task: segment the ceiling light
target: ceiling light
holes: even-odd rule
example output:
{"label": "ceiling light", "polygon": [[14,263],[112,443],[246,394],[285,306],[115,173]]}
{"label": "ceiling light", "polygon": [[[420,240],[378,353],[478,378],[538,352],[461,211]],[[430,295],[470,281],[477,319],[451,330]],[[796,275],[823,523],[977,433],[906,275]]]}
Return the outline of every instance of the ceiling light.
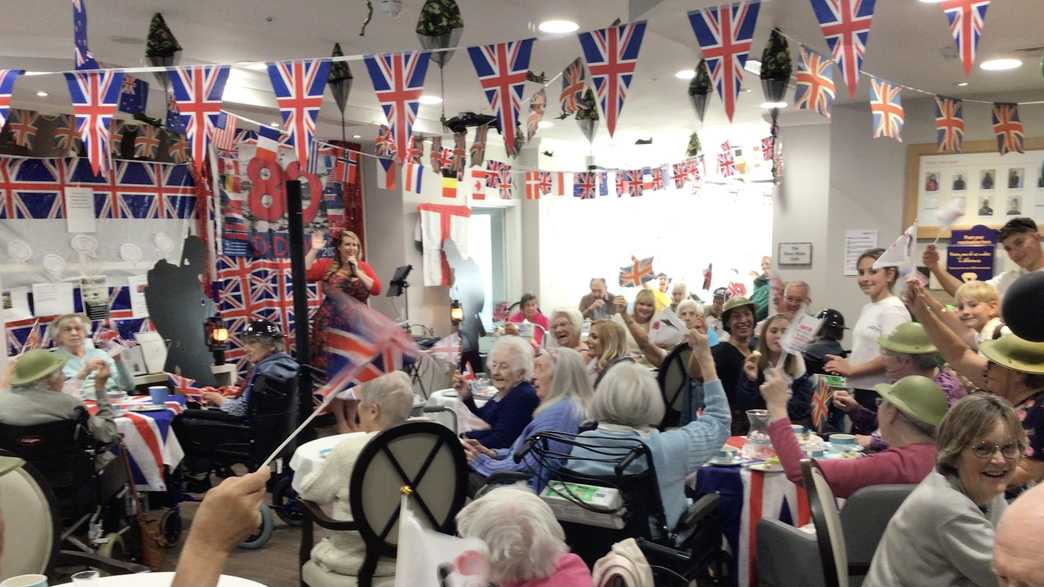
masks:
{"label": "ceiling light", "polygon": [[421,95],[418,100],[419,103],[429,105],[440,104],[444,101],[441,97],[433,95]]}
{"label": "ceiling light", "polygon": [[46,97],[49,95],[48,92],[44,91],[40,90],[42,91],[37,91],[36,94],[37,97]]}
{"label": "ceiling light", "polygon": [[244,67],[247,69],[257,71],[262,71],[267,69],[267,64],[262,62],[258,62],[256,63],[252,63]]}
{"label": "ceiling light", "polygon": [[361,135],[356,134],[351,138],[356,139],[361,139]]}
{"label": "ceiling light", "polygon": [[561,34],[575,32],[580,27],[576,22],[568,20],[560,20],[549,20],[541,22],[538,26],[538,30],[545,33],[554,34]]}
{"label": "ceiling light", "polygon": [[969,82],[965,81],[958,81],[953,84],[957,87],[965,87],[969,85]]}
{"label": "ceiling light", "polygon": [[747,94],[752,93],[752,90],[748,88],[745,88],[741,90],[742,92],[743,93]]}
{"label": "ceiling light", "polygon": [[278,128],[280,127],[280,123],[277,121],[272,121],[274,122],[270,122],[269,125],[274,128]]}
{"label": "ceiling light", "polygon": [[764,102],[760,104],[760,109],[773,109],[784,108],[788,106],[788,103],[784,101],[778,102]]}
{"label": "ceiling light", "polygon": [[683,80],[689,80],[693,79],[696,75],[695,70],[691,69],[683,69],[675,73],[675,78]]}
{"label": "ceiling light", "polygon": [[745,64],[744,69],[749,72],[756,75],[760,75],[762,63],[758,60],[752,59],[748,59]]}
{"label": "ceiling light", "polygon": [[1022,66],[1022,62],[1020,59],[1012,58],[999,58],[985,61],[980,64],[980,68],[987,71],[1002,71],[1015,69]]}
{"label": "ceiling light", "polygon": [[543,129],[545,129],[550,128],[554,126],[554,123],[550,121],[545,120],[541,120],[538,124],[538,128]]}

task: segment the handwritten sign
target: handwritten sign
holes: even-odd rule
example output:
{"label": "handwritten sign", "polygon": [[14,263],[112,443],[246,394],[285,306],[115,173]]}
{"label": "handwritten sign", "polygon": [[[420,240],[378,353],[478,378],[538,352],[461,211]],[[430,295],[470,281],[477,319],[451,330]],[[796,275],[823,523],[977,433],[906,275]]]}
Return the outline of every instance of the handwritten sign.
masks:
{"label": "handwritten sign", "polygon": [[969,230],[953,230],[951,235],[947,252],[947,271],[963,282],[974,280],[985,281],[993,276],[994,259],[996,243],[996,231],[984,225],[975,225]]}

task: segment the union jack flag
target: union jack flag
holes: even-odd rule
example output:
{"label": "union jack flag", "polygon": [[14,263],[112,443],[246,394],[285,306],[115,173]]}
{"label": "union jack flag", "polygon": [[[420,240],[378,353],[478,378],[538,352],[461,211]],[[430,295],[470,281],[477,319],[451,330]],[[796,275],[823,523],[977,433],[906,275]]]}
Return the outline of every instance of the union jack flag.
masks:
{"label": "union jack flag", "polygon": [[[112,156],[118,158],[122,156],[122,145],[127,128],[127,126],[121,121],[113,119],[110,125],[110,143]],[[71,136],[75,141],[75,133]],[[56,139],[57,137],[57,130],[56,132]]]}
{"label": "union jack flag", "polygon": [[976,50],[983,31],[986,12],[991,0],[947,0],[942,3],[942,7],[949,23],[951,31],[961,57],[964,69],[966,75],[970,75],[975,59]]}
{"label": "union jack flag", "polygon": [[579,38],[583,56],[600,102],[610,136],[614,134],[618,117],[622,111],[627,91],[632,80],[646,26],[646,20],[588,32],[580,33]]}
{"label": "union jack flag", "polygon": [[654,278],[653,267],[653,257],[639,259],[633,256],[631,264],[620,268],[619,281],[619,285],[623,287],[638,287]]}
{"label": "union jack flag", "polygon": [[0,219],[8,220],[25,219],[64,219],[64,211],[62,195],[66,179],[63,159],[42,159],[8,158],[0,158]]}
{"label": "union jack flag", "polygon": [[582,172],[574,175],[574,197],[582,199],[592,199],[596,197],[597,185],[595,174],[591,172]]}
{"label": "union jack flag", "polygon": [[186,134],[196,170],[200,171],[207,156],[207,147],[211,136],[215,131],[221,113],[222,97],[229,74],[229,66],[195,66],[186,68],[178,68],[169,77],[175,101],[177,105],[179,121],[186,129]]}
{"label": "union jack flag", "polygon": [[24,73],[24,69],[0,69],[0,130],[2,130],[6,122],[8,116],[11,103],[11,98],[17,78]]}
{"label": "union jack flag", "polygon": [[323,98],[323,94],[329,74],[330,61],[322,59],[307,61],[281,61],[268,64],[268,72],[289,140],[293,141],[299,163],[302,168],[307,168],[308,158],[316,130],[316,122]]}
{"label": "union jack flag", "polygon": [[446,147],[439,147],[436,153],[435,146],[433,144],[432,151],[432,162],[439,170],[448,170],[453,171],[456,167],[456,157],[454,149]]}
{"label": "union jack flag", "polygon": [[107,173],[110,167],[109,136],[109,125],[118,103],[123,73],[118,71],[107,71],[103,72],[82,72],[65,74],[72,101],[78,129],[95,175]]}
{"label": "union jack flag", "polygon": [[332,382],[338,374],[353,372],[355,381],[364,382],[402,367],[404,356],[411,355],[415,356],[419,351],[411,338],[394,322],[366,306],[340,294],[326,302],[333,304],[336,311],[325,336],[328,356],[327,373]]}
{"label": "union jack flag", "polygon": [[688,161],[684,162],[672,164],[672,178],[677,189],[682,189],[687,181],[689,180],[691,174],[690,169],[690,165]]}
{"label": "union jack flag", "polygon": [[562,79],[562,90],[560,95],[561,111],[563,116],[576,113],[578,100],[582,97],[585,89],[585,74],[582,60],[579,56],[563,70]]}
{"label": "union jack flag", "polygon": [[6,127],[12,134],[15,144],[31,150],[33,147],[33,142],[38,131],[38,123],[39,115],[35,112],[17,109],[12,111]]}
{"label": "union jack flag", "polygon": [[79,134],[77,130],[75,120],[72,116],[66,115],[60,115],[58,118],[58,123],[55,128],[53,138],[55,147],[59,150],[62,155],[76,154],[79,138]]}
{"label": "union jack flag", "polygon": [[868,41],[876,0],[810,0],[815,14],[828,45],[832,52],[833,60],[838,63],[849,92],[849,97],[854,97]]}
{"label": "union jack flag", "polygon": [[166,372],[169,382],[177,393],[191,397],[196,397],[201,396],[201,389],[195,385],[196,380],[174,373]]}
{"label": "union jack flag", "polygon": [[718,156],[718,173],[723,177],[732,177],[736,175],[737,170],[735,162],[734,153],[730,143],[727,141],[721,145],[721,150]]}
{"label": "union jack flag", "polygon": [[729,293],[729,297],[746,296],[747,290],[746,285],[740,282],[730,281],[727,287]]}
{"label": "union jack flag", "polygon": [[799,50],[800,58],[798,70],[795,74],[796,89],[795,94],[795,105],[797,109],[816,111],[829,119],[831,116],[832,103],[837,95],[832,72],[832,61],[821,56],[815,52],[802,45]]}
{"label": "union jack flag", "polygon": [[160,143],[160,128],[150,125],[144,125],[139,128],[134,141],[134,157],[151,159],[155,159]]}
{"label": "union jack flag", "polygon": [[396,149],[398,161],[403,163],[412,132],[412,127],[419,109],[419,99],[423,91],[424,81],[430,58],[430,52],[406,52],[366,56],[365,62],[379,102],[385,114]]}
{"label": "union jack flag", "polygon": [[992,110],[993,129],[996,136],[998,151],[1001,155],[1024,152],[1024,127],[1020,120],[1017,103],[995,103]]}
{"label": "union jack flag", "polygon": [[761,144],[761,149],[763,160],[769,161],[773,159],[775,151],[775,136],[770,136],[762,139]]}
{"label": "union jack flag", "polygon": [[183,163],[189,160],[189,146],[185,136],[168,134],[169,145],[168,146],[168,154],[171,160],[176,163]]}
{"label": "union jack flag", "polygon": [[705,163],[704,156],[702,153],[688,160],[691,177],[696,184],[700,183],[705,172]]}
{"label": "union jack flag", "polygon": [[[191,176],[182,166],[160,163],[129,161],[117,161],[110,178],[103,184],[94,184],[95,214],[97,218],[110,219],[188,219],[194,217],[197,201],[194,184]],[[86,176],[86,170],[79,166],[70,171],[70,182]]]}
{"label": "union jack flag", "polygon": [[829,417],[829,403],[831,394],[825,377],[819,375],[817,384],[811,399],[811,424],[816,431],[821,430]]}
{"label": "union jack flag", "polygon": [[[639,197],[643,195],[644,189],[644,184],[643,171],[639,169],[618,171],[618,178],[622,173],[624,191],[632,197]],[[617,194],[622,195],[623,191]],[[618,181],[618,189],[619,187],[619,179]]]}
{"label": "union jack flag", "polygon": [[964,125],[962,101],[958,99],[936,96],[935,105],[938,152],[943,153],[961,153],[964,131]]}
{"label": "union jack flag", "polygon": [[760,7],[760,2],[739,2],[688,12],[690,23],[707,64],[708,71],[720,97],[723,101],[728,119],[732,120],[736,101],[741,89],[744,67],[748,57]]}
{"label": "union jack flag", "polygon": [[86,0],[72,0],[74,31],[74,44],[75,66],[78,70],[89,69],[97,69],[98,65],[88,48],[87,37],[87,25]]}
{"label": "union jack flag", "polygon": [[507,199],[509,200],[513,198],[512,171],[511,165],[499,162],[489,162],[499,164],[494,166],[496,168],[495,173],[496,177],[494,186],[499,190],[501,199]]}
{"label": "union jack flag", "polygon": [[482,46],[469,47],[468,52],[486,97],[497,118],[507,153],[511,156],[517,155],[516,139],[520,102],[523,94],[534,38]]}
{"label": "union jack flag", "polygon": [[238,117],[223,111],[218,120],[217,127],[212,138],[216,149],[227,151],[235,150],[237,143],[237,133]]}
{"label": "union jack flag", "polygon": [[872,138],[887,137],[902,143],[901,133],[904,122],[904,111],[901,101],[901,95],[902,87],[877,78],[871,77],[871,90],[870,109],[873,115],[874,134]]}
{"label": "union jack flag", "polygon": [[[642,170],[643,180],[643,190],[659,191],[665,189],[663,167],[654,167],[652,168],[645,168]],[[648,176],[648,180],[644,179]]]}
{"label": "union jack flag", "polygon": [[406,161],[411,164],[420,164],[423,156],[423,144],[420,137],[416,135],[413,135],[410,140],[406,155]]}

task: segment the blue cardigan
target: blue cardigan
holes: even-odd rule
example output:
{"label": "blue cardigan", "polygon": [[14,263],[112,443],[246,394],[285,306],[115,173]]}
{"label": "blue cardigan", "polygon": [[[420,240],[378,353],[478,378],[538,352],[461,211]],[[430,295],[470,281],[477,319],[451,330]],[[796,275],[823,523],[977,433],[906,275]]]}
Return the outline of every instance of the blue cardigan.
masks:
{"label": "blue cardigan", "polygon": [[[497,472],[533,472],[527,483],[534,492],[539,493],[546,483],[550,472],[540,467],[540,463],[529,454],[522,462],[515,462],[513,456],[528,438],[540,432],[558,432],[575,434],[583,420],[583,410],[571,396],[556,402],[537,414],[521,433],[509,449],[497,449],[495,458],[480,454],[472,463],[471,468],[485,478]],[[562,452],[566,446],[555,446],[557,442],[552,444],[551,450]]]}
{"label": "blue cardigan", "polygon": [[[686,501],[684,489],[687,476],[696,471],[722,448],[729,436],[731,420],[730,410],[721,381],[716,379],[703,384],[705,406],[703,415],[683,427],[660,432],[656,430],[644,431],[625,426],[600,423],[597,429],[583,432],[580,436],[590,443],[597,442],[600,447],[609,448],[616,446],[630,448],[629,439],[639,439],[650,449],[656,473],[667,524],[671,528],[675,527],[686,509]],[[589,449],[577,447],[572,451],[569,468],[579,473],[600,476],[614,476],[614,462],[572,459],[605,459],[605,453],[594,453]],[[642,460],[629,466],[628,472],[639,473]]]}
{"label": "blue cardigan", "polygon": [[504,449],[510,447],[531,420],[533,413],[540,401],[532,385],[527,381],[522,381],[513,388],[499,401],[490,400],[479,409],[476,405],[471,395],[463,402],[472,412],[490,425],[488,430],[475,430],[465,433],[465,436],[478,440],[486,447],[492,449]]}

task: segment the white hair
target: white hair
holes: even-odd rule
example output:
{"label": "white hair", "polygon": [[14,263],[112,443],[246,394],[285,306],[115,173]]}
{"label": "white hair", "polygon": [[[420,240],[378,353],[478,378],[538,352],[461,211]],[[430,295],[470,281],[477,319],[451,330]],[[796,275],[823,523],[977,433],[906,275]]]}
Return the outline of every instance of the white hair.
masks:
{"label": "white hair", "polygon": [[691,308],[695,309],[699,315],[704,315],[704,312],[702,306],[694,300],[687,298],[678,304],[677,308],[676,313],[680,315],[684,309]]}
{"label": "white hair", "polygon": [[551,320],[552,324],[560,315],[565,316],[569,321],[573,329],[575,335],[581,335],[583,324],[583,316],[578,310],[571,308],[559,308],[554,311],[551,316]]}
{"label": "white hair", "polygon": [[688,294],[687,286],[684,282],[678,281],[673,284],[671,292],[681,290],[684,294]]}
{"label": "white hair", "polygon": [[518,336],[508,335],[497,338],[490,352],[489,357],[502,354],[514,372],[522,371],[522,379],[527,380],[531,379],[533,368],[533,351],[530,343]]}
{"label": "white hair", "polygon": [[596,389],[591,408],[591,417],[601,423],[608,423],[636,427],[652,426],[660,423],[664,417],[665,407],[658,385],[648,369],[630,362],[622,362],[610,368]]}
{"label": "white hair", "polygon": [[464,507],[456,516],[458,531],[462,537],[473,537],[482,540],[488,548],[491,571],[490,581],[497,584],[513,583],[543,579],[554,573],[559,558],[570,550],[564,541],[564,533],[549,506],[539,497],[528,491],[504,487],[493,490]]}
{"label": "white hair", "polygon": [[401,371],[396,371],[381,376],[360,385],[356,392],[363,405],[375,405],[379,408],[382,428],[386,428],[406,422],[410,415],[413,405],[413,396],[410,377]]}
{"label": "white hair", "polygon": [[572,398],[579,409],[586,413],[592,397],[594,393],[581,355],[573,349],[557,347],[543,350],[551,359],[553,366],[553,378],[550,389],[541,403],[534,412],[534,416],[550,407],[557,402],[567,398]]}

